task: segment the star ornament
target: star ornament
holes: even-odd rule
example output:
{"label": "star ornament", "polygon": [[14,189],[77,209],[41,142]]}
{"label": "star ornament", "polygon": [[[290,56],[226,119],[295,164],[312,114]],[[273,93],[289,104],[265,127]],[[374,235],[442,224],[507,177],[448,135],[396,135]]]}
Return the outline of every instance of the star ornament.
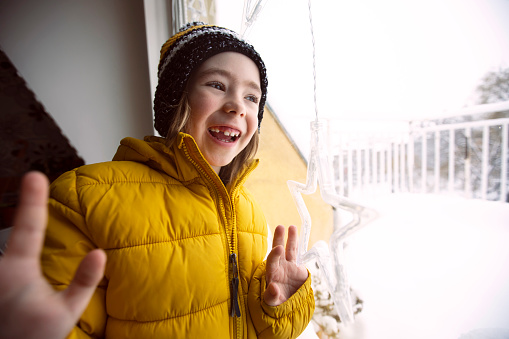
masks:
{"label": "star ornament", "polygon": [[[334,302],[336,310],[340,318],[346,326],[354,321],[350,289],[343,252],[343,243],[350,235],[378,217],[378,213],[374,210],[356,203],[345,197],[338,195],[335,189],[333,172],[331,163],[329,159],[325,134],[327,126],[325,122],[317,119],[311,123],[311,152],[307,170],[306,184],[288,180],[288,186],[295,202],[302,222],[298,253],[298,264],[304,264],[313,260],[317,263],[326,283],[329,292]],[[334,218],[333,232],[328,244],[324,241],[318,241],[311,249],[307,250],[311,231],[311,217],[301,194],[311,194],[315,192],[319,182],[321,196],[324,201],[333,207],[335,211],[345,210],[351,213],[353,218],[348,224],[342,226],[339,218]]]}

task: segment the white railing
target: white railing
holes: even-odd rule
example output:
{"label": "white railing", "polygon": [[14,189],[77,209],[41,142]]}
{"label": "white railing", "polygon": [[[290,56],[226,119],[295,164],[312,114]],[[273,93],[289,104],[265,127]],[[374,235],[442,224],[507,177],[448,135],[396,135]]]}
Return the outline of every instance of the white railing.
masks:
{"label": "white railing", "polygon": [[[497,119],[422,127],[414,130],[413,137],[409,145],[414,148],[418,142],[421,146],[421,154],[419,158],[415,159],[414,166],[420,162],[420,188],[419,192],[424,193],[431,191],[435,193],[446,191],[450,193],[462,191],[464,196],[478,198],[485,200],[494,200],[507,201],[507,151],[509,118]],[[431,171],[426,161],[430,158],[428,146],[431,140],[433,144],[433,167]],[[443,170],[444,155],[446,155],[447,170]],[[443,144],[447,144],[447,149],[443,151]],[[429,174],[433,177],[430,185]],[[464,139],[458,143],[457,137]],[[445,142],[440,141],[445,138]]]}
{"label": "white railing", "polygon": [[508,132],[509,118],[443,124],[439,125],[429,122],[418,122],[407,123],[405,128],[400,127],[387,132],[346,129],[331,131],[331,152],[333,156],[338,193],[347,197],[358,198],[392,192],[438,193],[458,194],[470,198],[508,202]]}
{"label": "white railing", "polygon": [[342,132],[339,144],[332,147],[334,162],[334,169],[336,173],[337,191],[342,195],[353,198],[360,198],[367,195],[377,195],[381,193],[404,191],[408,190],[410,182],[407,180],[409,172],[407,163],[408,143],[410,135],[408,132],[374,133],[352,133]]}

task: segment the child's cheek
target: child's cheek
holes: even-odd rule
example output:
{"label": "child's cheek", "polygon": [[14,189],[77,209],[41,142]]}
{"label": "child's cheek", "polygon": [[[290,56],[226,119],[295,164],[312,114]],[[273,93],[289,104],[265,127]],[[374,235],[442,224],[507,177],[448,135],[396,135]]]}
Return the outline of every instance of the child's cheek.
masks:
{"label": "child's cheek", "polygon": [[214,97],[208,93],[202,93],[197,93],[193,96],[189,102],[191,110],[191,114],[203,116],[212,113],[216,109],[217,101]]}

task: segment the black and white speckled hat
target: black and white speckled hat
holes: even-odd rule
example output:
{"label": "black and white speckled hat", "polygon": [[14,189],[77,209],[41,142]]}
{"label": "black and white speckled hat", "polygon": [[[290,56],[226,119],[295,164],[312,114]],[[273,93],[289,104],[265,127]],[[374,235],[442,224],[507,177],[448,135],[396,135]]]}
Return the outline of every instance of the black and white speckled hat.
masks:
{"label": "black and white speckled hat", "polygon": [[207,59],[222,52],[231,51],[241,53],[253,60],[259,69],[262,94],[260,98],[258,115],[259,127],[262,120],[268,84],[265,66],[260,56],[250,44],[240,38],[238,34],[231,30],[213,25],[207,25],[201,22],[193,22],[182,27],[179,32],[169,39],[161,48],[161,55],[158,70],[158,85],[155,93],[154,104],[155,119],[154,126],[160,135],[166,136],[169,126],[169,121],[172,119],[192,71]]}

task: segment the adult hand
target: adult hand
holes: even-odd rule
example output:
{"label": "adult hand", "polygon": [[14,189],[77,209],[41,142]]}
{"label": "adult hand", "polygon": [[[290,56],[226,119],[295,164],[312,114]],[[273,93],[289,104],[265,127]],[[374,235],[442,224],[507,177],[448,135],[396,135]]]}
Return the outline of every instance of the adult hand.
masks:
{"label": "adult hand", "polygon": [[308,278],[308,272],[304,265],[298,267],[296,263],[298,252],[298,238],[296,226],[290,226],[288,232],[288,237],[285,250],[284,243],[284,238],[285,230],[284,226],[278,225],[274,232],[273,247],[267,258],[266,271],[266,277],[267,287],[264,294],[264,299],[265,303],[271,306],[276,306],[281,304],[291,297]]}
{"label": "adult hand", "polygon": [[0,259],[0,338],[26,338],[52,339],[65,338],[75,325],[87,305],[98,283],[103,275],[106,259],[105,253],[101,250],[95,250],[89,253],[82,261],[71,284],[66,290],[58,292],[53,289],[43,277],[40,264],[40,255],[44,239],[45,228],[47,220],[48,180],[43,174],[36,172],[30,172],[24,176],[21,186],[21,191],[19,204],[5,254]]}

